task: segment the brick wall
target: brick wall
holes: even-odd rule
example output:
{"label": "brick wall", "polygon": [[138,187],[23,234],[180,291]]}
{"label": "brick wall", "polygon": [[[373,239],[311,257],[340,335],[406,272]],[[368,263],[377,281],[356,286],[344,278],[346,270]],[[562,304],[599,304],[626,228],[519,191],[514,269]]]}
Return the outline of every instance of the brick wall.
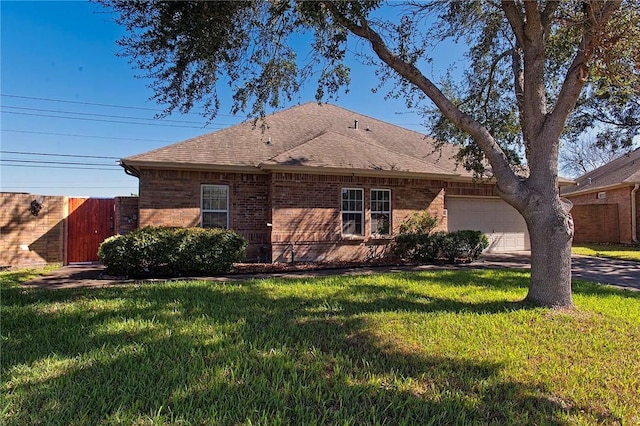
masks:
{"label": "brick wall", "polygon": [[[67,209],[67,197],[59,196],[44,196],[28,194],[0,193],[0,266],[29,266],[50,263],[60,263],[64,262],[65,238],[65,226],[64,221]],[[30,206],[33,200],[38,201],[42,206],[37,216],[33,215],[30,210]]]}
{"label": "brick wall", "polygon": [[201,184],[229,185],[230,227],[247,238],[250,244],[247,256],[249,260],[265,260],[265,255],[268,251],[270,229],[267,225],[270,221],[269,194],[268,176],[264,174],[251,174],[193,171],[151,170],[142,169],[139,180],[140,187],[139,206],[139,226],[172,226],[191,227],[200,225],[201,199]]}
{"label": "brick wall", "polygon": [[[403,220],[413,212],[425,209],[432,215],[440,219],[438,230],[447,230],[447,218],[443,216],[445,193],[482,196],[494,194],[492,184],[452,183],[436,180],[351,176],[337,176],[295,173],[250,174],[190,171],[149,170],[142,169],[140,177],[139,226],[200,226],[201,184],[229,185],[230,227],[245,236],[249,241],[248,260],[266,260],[270,257],[275,262],[349,260],[380,256],[388,250],[390,239],[372,237],[370,230],[370,189],[391,189],[392,215],[392,230],[396,231]],[[355,238],[341,235],[341,192],[342,188],[362,188],[364,192],[364,236]]]}
{"label": "brick wall", "polygon": [[[443,182],[413,179],[384,178],[351,176],[333,176],[287,173],[273,173],[271,183],[271,195],[273,202],[272,219],[273,223],[272,242],[272,259],[277,262],[306,261],[354,260],[379,256],[386,252],[390,243],[389,239],[372,237],[370,227],[370,189],[391,189],[392,229],[397,231],[400,224],[411,212],[426,209],[433,215],[442,219],[438,229],[446,229],[446,218],[441,217],[444,204]],[[362,188],[364,197],[364,237],[343,236],[341,232],[341,192],[343,188]]]}
{"label": "brick wall", "polygon": [[138,207],[138,197],[115,197],[115,221],[116,233],[119,234],[124,235],[138,228],[138,218],[139,214]]}
{"label": "brick wall", "polygon": [[574,222],[575,231],[574,238],[574,243],[620,243],[620,230],[618,220],[619,216],[618,209],[618,204],[578,204],[573,207],[571,212]]}
{"label": "brick wall", "polygon": [[[616,189],[603,191],[600,192],[605,192],[604,198],[598,198],[598,192],[576,195],[567,197],[575,206],[582,205],[598,205],[613,204],[617,205],[617,218],[619,230],[617,242],[612,236],[610,241],[600,241],[598,242],[625,243],[632,243],[631,210],[631,205],[630,196],[632,187],[624,187]],[[601,238],[601,230],[596,230],[597,225],[593,225],[593,222],[598,223],[603,219],[594,217],[596,210],[593,210],[594,213],[585,215],[579,211],[575,214],[571,211],[574,218],[574,225],[577,233],[580,228],[580,234],[578,238],[584,242],[594,242]]]}

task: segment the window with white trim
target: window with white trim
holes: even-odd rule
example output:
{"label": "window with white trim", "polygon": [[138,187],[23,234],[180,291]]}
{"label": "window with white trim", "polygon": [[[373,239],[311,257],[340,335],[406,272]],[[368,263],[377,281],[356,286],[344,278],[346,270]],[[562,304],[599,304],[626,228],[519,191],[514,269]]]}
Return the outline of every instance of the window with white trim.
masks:
{"label": "window with white trim", "polygon": [[342,188],[342,195],[341,211],[342,221],[342,235],[353,235],[360,236],[364,235],[363,216],[364,218],[363,205],[363,189]]}
{"label": "window with white trim", "polygon": [[370,219],[371,233],[372,235],[389,236],[391,232],[391,191],[387,189],[371,189],[370,206]]}
{"label": "window with white trim", "polygon": [[229,191],[227,185],[201,185],[201,226],[204,228],[218,228],[227,229],[229,226]]}

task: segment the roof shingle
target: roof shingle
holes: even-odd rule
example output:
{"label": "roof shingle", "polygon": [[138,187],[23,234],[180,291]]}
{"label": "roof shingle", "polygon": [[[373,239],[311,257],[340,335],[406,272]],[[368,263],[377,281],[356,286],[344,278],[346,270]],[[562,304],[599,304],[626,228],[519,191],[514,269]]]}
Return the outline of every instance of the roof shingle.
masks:
{"label": "roof shingle", "polygon": [[581,176],[575,180],[576,185],[563,188],[562,195],[570,195],[596,191],[600,189],[618,185],[632,185],[640,182],[640,148],[635,150],[621,156],[604,165]]}
{"label": "roof shingle", "polygon": [[471,177],[471,173],[456,164],[454,157],[457,150],[453,145],[445,144],[441,151],[434,149],[433,139],[419,133],[329,104],[306,103],[265,116],[264,127],[247,122],[144,153],[125,158],[121,161],[130,167],[171,165],[176,168],[182,165],[193,167],[200,165],[207,168],[224,167],[246,167],[301,166],[369,171],[394,171],[455,177],[460,176]]}

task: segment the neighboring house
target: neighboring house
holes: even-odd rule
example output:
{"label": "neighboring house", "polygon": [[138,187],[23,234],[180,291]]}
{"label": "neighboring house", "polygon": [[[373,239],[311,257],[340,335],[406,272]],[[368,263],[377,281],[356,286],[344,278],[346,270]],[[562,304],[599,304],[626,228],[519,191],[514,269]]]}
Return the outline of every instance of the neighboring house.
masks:
{"label": "neighboring house", "polygon": [[574,242],[581,243],[589,242],[612,243],[638,243],[638,213],[640,206],[640,149],[636,149],[576,179],[576,185],[563,188],[562,195],[570,200],[574,205],[571,211],[574,221],[575,231]]}
{"label": "neighboring house", "polygon": [[529,240],[524,220],[519,213],[496,196],[493,183],[474,181],[472,175],[454,162],[455,147],[446,144],[441,151],[434,148],[432,140],[421,134],[332,105],[308,103],[267,115],[263,126],[245,123],[121,160],[126,172],[139,178],[139,226],[197,226],[231,228],[245,236],[249,242],[248,258],[279,262],[311,260],[318,261],[362,259],[384,253],[402,221],[411,213],[425,209],[440,220],[440,230],[477,229],[489,234],[492,251],[529,250]]}

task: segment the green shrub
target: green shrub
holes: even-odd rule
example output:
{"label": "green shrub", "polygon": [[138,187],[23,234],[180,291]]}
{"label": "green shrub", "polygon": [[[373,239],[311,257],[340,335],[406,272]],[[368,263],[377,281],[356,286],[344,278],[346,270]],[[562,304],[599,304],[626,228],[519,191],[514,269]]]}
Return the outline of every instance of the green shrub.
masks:
{"label": "green shrub", "polygon": [[98,255],[101,262],[107,266],[107,270],[110,274],[119,275],[126,275],[131,270],[137,268],[133,261],[134,257],[132,254],[131,239],[127,239],[120,235],[115,235],[104,240],[101,244],[98,251]]}
{"label": "green shrub", "polygon": [[119,275],[138,275],[148,273],[152,274],[177,275],[184,273],[202,273],[215,274],[228,272],[234,263],[243,260],[246,253],[247,241],[234,231],[217,229],[187,228],[146,227],[132,232],[126,235],[118,235],[107,239],[101,244],[98,254],[108,273]]}
{"label": "green shrub", "polygon": [[413,213],[402,222],[399,227],[399,234],[429,234],[438,226],[439,220],[437,217],[433,217],[425,210]]}
{"label": "green shrub", "polygon": [[393,253],[402,258],[419,262],[432,262],[438,260],[445,260],[451,262],[469,262],[478,258],[483,250],[487,248],[489,244],[486,235],[479,231],[469,230],[463,230],[450,233],[442,231],[429,234],[413,233],[398,234],[394,240]]}
{"label": "green shrub", "polygon": [[448,235],[455,235],[459,256],[457,257],[471,261],[477,259],[485,249],[489,247],[489,241],[487,236],[480,231],[474,230],[460,230]]}

